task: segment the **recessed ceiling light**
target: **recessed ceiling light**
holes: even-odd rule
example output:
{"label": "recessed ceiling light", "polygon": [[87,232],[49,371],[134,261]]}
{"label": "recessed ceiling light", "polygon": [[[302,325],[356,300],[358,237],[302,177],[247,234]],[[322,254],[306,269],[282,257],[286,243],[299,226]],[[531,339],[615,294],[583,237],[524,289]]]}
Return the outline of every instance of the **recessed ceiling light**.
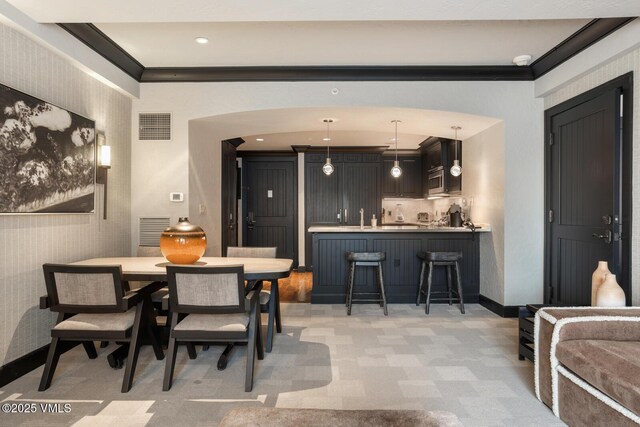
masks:
{"label": "recessed ceiling light", "polygon": [[196,43],[201,44],[207,44],[209,41],[209,39],[205,37],[196,37],[195,39]]}
{"label": "recessed ceiling light", "polygon": [[264,140],[264,138],[256,138],[256,141],[261,142],[265,141]]}

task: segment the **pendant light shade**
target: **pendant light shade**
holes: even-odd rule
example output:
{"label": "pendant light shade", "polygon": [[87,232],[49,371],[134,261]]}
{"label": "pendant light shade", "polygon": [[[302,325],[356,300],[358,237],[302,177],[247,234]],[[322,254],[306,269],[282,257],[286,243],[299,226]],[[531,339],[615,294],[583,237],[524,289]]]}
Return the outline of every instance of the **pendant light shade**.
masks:
{"label": "pendant light shade", "polygon": [[455,159],[454,159],[452,167],[450,168],[450,172],[452,176],[457,177],[461,175],[462,173],[462,169],[459,163],[459,161],[457,151],[458,144],[459,142],[457,136],[457,132],[462,128],[459,126],[453,126],[451,127],[455,132],[454,148],[455,154]]}
{"label": "pendant light shade", "polygon": [[327,142],[327,156],[325,164],[323,166],[322,170],[324,174],[328,176],[332,174],[334,171],[334,166],[332,165],[329,150],[329,141],[331,141],[331,139],[329,135],[329,127],[331,122],[332,124],[333,120],[331,119],[326,119],[322,120],[326,123],[327,126],[326,137],[322,139]]}
{"label": "pendant light shade", "polygon": [[397,147],[398,143],[397,129],[398,125],[401,121],[397,120],[392,120],[392,124],[393,122],[395,126],[395,159],[394,164],[390,171],[391,175],[395,178],[399,178],[402,174],[402,170],[400,166],[399,167],[399,163],[397,155],[398,151]]}

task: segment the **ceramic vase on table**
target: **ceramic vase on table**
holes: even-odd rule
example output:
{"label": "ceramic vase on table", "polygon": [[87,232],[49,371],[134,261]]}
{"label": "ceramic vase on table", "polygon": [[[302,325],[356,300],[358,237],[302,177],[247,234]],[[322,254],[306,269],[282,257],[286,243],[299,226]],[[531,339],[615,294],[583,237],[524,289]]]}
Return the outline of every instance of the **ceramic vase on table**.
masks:
{"label": "ceramic vase on table", "polygon": [[180,218],[178,223],[165,229],[162,234],[160,240],[160,248],[163,255],[169,262],[176,264],[193,264],[204,255],[206,248],[206,234],[199,226],[191,224],[187,218]]}
{"label": "ceramic vase on table", "polygon": [[596,305],[596,296],[598,288],[604,283],[606,275],[611,273],[608,268],[608,261],[599,261],[598,266],[592,275],[592,284],[591,305],[594,306]]}
{"label": "ceramic vase on table", "polygon": [[623,290],[616,281],[616,276],[613,274],[607,274],[603,283],[598,288],[596,296],[596,306],[601,307],[624,307],[626,304],[625,294]]}

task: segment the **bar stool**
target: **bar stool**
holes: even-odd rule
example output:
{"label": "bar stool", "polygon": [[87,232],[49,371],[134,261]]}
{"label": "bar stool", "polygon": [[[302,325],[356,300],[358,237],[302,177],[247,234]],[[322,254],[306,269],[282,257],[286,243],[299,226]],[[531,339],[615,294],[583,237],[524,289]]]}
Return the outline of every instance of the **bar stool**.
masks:
{"label": "bar stool", "polygon": [[[365,253],[348,252],[347,257],[349,264],[349,270],[347,295],[346,300],[347,314],[350,315],[353,302],[379,302],[384,311],[384,316],[388,315],[386,297],[383,278],[382,267],[382,262],[386,257],[385,252]],[[356,267],[376,267],[376,280],[379,292],[375,293],[369,292],[358,292],[354,293],[355,279],[355,273]],[[378,295],[378,298],[353,299],[353,295]]]}
{"label": "bar stool", "polygon": [[[459,303],[461,313],[465,314],[459,262],[463,256],[461,252],[419,252],[418,257],[422,260],[422,264],[416,302],[416,306],[419,306],[422,293],[426,295],[426,304],[425,313],[429,314],[430,301],[444,301],[448,300],[450,306],[452,303],[452,294],[455,294],[455,298]],[[442,266],[446,267],[447,275],[447,291],[432,292],[432,279],[434,267]],[[456,290],[452,289],[452,268],[456,269]],[[448,298],[431,298],[431,294],[447,294]],[[426,293],[424,287],[424,277],[426,268],[428,269],[427,286]]]}

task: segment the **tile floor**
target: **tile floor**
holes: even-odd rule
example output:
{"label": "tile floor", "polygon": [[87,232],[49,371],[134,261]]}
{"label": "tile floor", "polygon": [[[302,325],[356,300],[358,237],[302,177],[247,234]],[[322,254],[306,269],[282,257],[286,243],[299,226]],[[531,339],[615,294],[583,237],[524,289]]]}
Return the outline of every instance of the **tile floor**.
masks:
{"label": "tile floor", "polygon": [[42,367],[0,389],[1,403],[70,403],[69,413],[43,413],[39,406],[36,414],[0,414],[0,425],[66,425],[89,426],[116,425],[120,427],[138,425],[178,426],[189,425],[215,425],[229,409],[239,406],[268,406],[298,408],[373,409],[413,409],[444,410],[455,413],[466,426],[542,426],[565,425],[534,397],[532,362],[517,360],[517,323],[515,319],[502,319],[478,305],[467,305],[467,315],[461,315],[455,306],[440,305],[432,306],[432,315],[424,316],[424,306],[390,305],[388,317],[383,316],[380,308],[373,305],[354,305],[352,316],[347,317],[343,305],[283,304],[284,332],[276,336],[273,352],[257,363],[254,390],[250,393],[244,393],[245,347],[236,348],[226,370],[217,372],[216,361],[223,347],[212,346],[208,351],[199,351],[197,360],[188,360],[186,349],[180,347],[173,388],[168,392],[161,392],[164,361],[156,361],[150,348],[143,348],[132,390],[126,394],[119,393],[123,371],[110,369],[105,358],[112,346],[99,350],[99,358],[88,360],[81,346],[63,355],[51,388],[41,393],[37,391]]}

